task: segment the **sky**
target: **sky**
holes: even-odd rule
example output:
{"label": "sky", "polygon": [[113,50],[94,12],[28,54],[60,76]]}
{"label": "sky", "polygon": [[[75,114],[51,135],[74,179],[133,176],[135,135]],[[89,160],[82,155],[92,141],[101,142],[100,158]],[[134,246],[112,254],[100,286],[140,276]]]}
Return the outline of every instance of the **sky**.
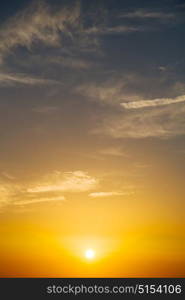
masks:
{"label": "sky", "polygon": [[[179,0],[131,1],[111,0],[73,1],[53,0],[29,1],[1,1],[0,8],[0,237],[0,277],[185,277],[185,230],[184,205],[185,150],[185,2]],[[95,256],[90,262],[84,254],[89,249],[93,249]]]}

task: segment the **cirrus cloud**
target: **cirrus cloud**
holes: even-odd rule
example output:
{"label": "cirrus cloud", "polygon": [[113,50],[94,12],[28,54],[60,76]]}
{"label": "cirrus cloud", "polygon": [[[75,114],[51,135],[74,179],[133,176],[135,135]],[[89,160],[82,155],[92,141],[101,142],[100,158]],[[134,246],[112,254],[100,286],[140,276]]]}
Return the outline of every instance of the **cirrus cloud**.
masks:
{"label": "cirrus cloud", "polygon": [[24,207],[25,205],[40,204],[48,202],[49,203],[65,201],[67,197],[62,194],[65,193],[81,193],[89,191],[97,187],[99,183],[98,179],[91,176],[86,172],[79,170],[76,171],[64,172],[56,171],[46,175],[39,179],[38,181],[25,184],[21,184],[15,183],[5,177],[0,184],[0,211],[1,211],[8,206],[17,207]]}
{"label": "cirrus cloud", "polygon": [[60,37],[59,33],[64,32],[69,35],[72,35],[70,27],[78,25],[80,13],[80,9],[79,2],[72,6],[66,6],[61,9],[53,9],[43,1],[40,1],[33,3],[24,10],[20,12],[16,15],[5,22],[1,28],[0,33],[0,53],[1,59],[9,53],[14,48],[18,46],[23,46],[29,49],[37,40],[47,45],[54,46],[60,46]]}
{"label": "cirrus cloud", "polygon": [[84,192],[96,187],[98,183],[98,181],[96,178],[92,177],[85,172],[78,170],[80,171],[66,172],[62,173],[57,171],[45,177],[44,180],[32,187],[27,190],[30,193],[35,193],[52,192],[56,191],[75,192]]}
{"label": "cirrus cloud", "polygon": [[89,194],[89,197],[96,198],[102,198],[106,197],[119,196],[129,195],[133,193],[134,192],[119,192],[114,191],[110,192],[94,192]]}
{"label": "cirrus cloud", "polygon": [[44,197],[36,199],[32,199],[28,200],[17,201],[12,204],[16,205],[21,206],[32,204],[35,204],[45,202],[61,201],[65,201],[65,197],[63,196],[58,196],[54,197]]}
{"label": "cirrus cloud", "polygon": [[[128,111],[122,111],[115,112],[111,114],[104,115],[100,123],[96,129],[92,130],[92,134],[101,134],[110,136],[114,138],[148,138],[152,137],[161,138],[168,138],[176,136],[185,134],[185,128],[184,115],[185,111],[184,98],[182,97],[177,97],[175,101],[170,99],[164,100],[163,97],[161,101],[157,100],[154,105],[150,105],[150,103],[141,101],[137,105],[137,110],[135,102],[129,105],[133,108]],[[168,105],[174,103],[174,105]]]}
{"label": "cirrus cloud", "polygon": [[54,80],[47,79],[30,76],[23,74],[15,73],[17,74],[9,73],[0,73],[0,85],[5,86],[13,86],[17,84],[26,85],[46,85],[57,84],[58,82]]}
{"label": "cirrus cloud", "polygon": [[120,105],[124,107],[126,109],[135,109],[149,107],[154,107],[166,105],[178,103],[183,102],[185,102],[185,95],[183,95],[173,98],[163,98],[148,100],[142,100],[130,102],[121,103]]}

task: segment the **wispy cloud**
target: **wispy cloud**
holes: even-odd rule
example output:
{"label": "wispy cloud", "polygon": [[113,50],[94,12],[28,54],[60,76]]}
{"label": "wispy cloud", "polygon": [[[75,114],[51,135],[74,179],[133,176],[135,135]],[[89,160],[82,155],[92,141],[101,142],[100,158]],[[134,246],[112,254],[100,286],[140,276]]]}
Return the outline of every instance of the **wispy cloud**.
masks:
{"label": "wispy cloud", "polygon": [[[36,1],[32,3],[25,9],[9,19],[1,26],[0,33],[0,55],[1,61],[17,47],[22,46],[30,50],[39,41],[47,46],[60,47],[64,42],[64,35],[69,37],[73,41],[77,37],[81,39],[81,45],[77,45],[80,47],[90,41],[92,42],[92,34],[97,36],[111,34],[120,34],[144,31],[148,28],[139,25],[123,24],[112,26],[105,24],[97,25],[97,15],[90,26],[88,28],[85,24],[85,17],[82,13],[79,1],[74,1],[72,5],[51,6],[44,1]],[[128,18],[138,17],[143,18],[172,18],[174,14],[167,14],[159,12],[149,12],[140,10],[122,15]],[[89,63],[82,61],[73,59],[67,60],[62,61],[64,65],[69,65],[74,68],[87,68]]]}
{"label": "wispy cloud", "polygon": [[[70,5],[69,3],[64,5],[51,5],[45,1],[40,0],[33,2],[25,9],[9,19],[1,26],[0,33],[0,54],[1,62],[3,62],[4,58],[19,46],[26,47],[28,50],[33,49],[36,43],[43,43],[45,46],[60,47],[65,43],[65,39],[66,35],[71,41],[76,41],[80,38],[80,44],[77,42],[78,47],[80,48],[90,42],[92,47],[92,40],[94,44],[98,44],[98,39],[101,35],[118,34],[125,34],[135,32],[142,32],[150,29],[150,27],[139,24],[128,22],[128,20],[115,25],[110,25],[113,24],[111,17],[107,15],[107,20],[102,24],[98,19],[96,14],[89,27],[87,24],[86,16],[81,8],[80,1],[75,1]],[[172,12],[150,11],[148,10],[140,9],[131,12],[123,13],[118,16],[127,19],[148,19],[167,20],[172,21],[177,16]],[[76,68],[88,68],[88,63],[81,60],[77,61],[75,58],[63,60],[63,64]]]}
{"label": "wispy cloud", "polygon": [[80,58],[69,57],[71,56],[67,57],[57,58],[56,57],[51,59],[50,61],[54,63],[60,64],[62,66],[73,69],[79,69],[86,70],[92,67],[92,63],[90,61]]}
{"label": "wispy cloud", "polygon": [[[107,35],[126,34],[138,32],[142,32],[150,30],[158,30],[159,28],[153,25],[160,22],[160,24],[164,23],[171,23],[175,21],[178,21],[178,16],[176,13],[172,12],[166,12],[154,10],[137,9],[139,10],[136,10],[116,15],[116,18],[121,20],[123,22],[120,22],[116,25],[110,25],[110,22],[105,22],[105,24],[91,26],[91,27],[85,29],[84,32],[91,35]],[[146,23],[141,24],[140,20],[147,21],[153,21],[153,22],[150,26],[145,24]],[[156,23],[154,23],[155,20]]]}
{"label": "wispy cloud", "polygon": [[138,9],[137,10],[130,12],[121,14],[120,18],[121,17],[128,18],[132,18],[149,19],[168,20],[174,19],[177,16],[174,13],[170,12],[155,11],[150,10]]}
{"label": "wispy cloud", "polygon": [[12,204],[19,206],[29,205],[34,204],[46,202],[61,201],[59,202],[64,201],[65,201],[65,197],[63,196],[58,196],[54,197],[43,197],[36,199],[26,200],[16,201]]}
{"label": "wispy cloud", "polygon": [[100,154],[106,156],[110,156],[121,157],[125,156],[126,157],[128,156],[123,150],[121,147],[111,146],[113,147],[107,147],[102,149],[97,152]]}
{"label": "wispy cloud", "polygon": [[123,80],[115,81],[111,80],[101,84],[95,83],[89,83],[81,85],[76,88],[76,92],[84,96],[86,96],[86,100],[87,99],[98,102],[99,104],[110,105],[114,105],[118,103],[120,103],[123,98],[123,90],[124,86],[127,82]]}
{"label": "wispy cloud", "polygon": [[173,137],[179,135],[185,134],[185,127],[184,118],[185,108],[184,101],[179,101],[178,105],[169,105],[170,103],[166,105],[159,105],[160,102],[151,109],[145,109],[146,106],[143,107],[143,103],[140,103],[140,105],[143,109],[131,109],[127,111],[119,112],[114,112],[103,117],[101,124],[95,129],[92,132],[96,134],[102,134],[111,136],[115,138],[145,138],[149,137],[166,138]]}
{"label": "wispy cloud", "polygon": [[163,98],[147,100],[142,100],[130,102],[121,103],[120,105],[127,109],[136,109],[148,107],[153,107],[166,105],[178,103],[183,102],[185,102],[185,95],[183,95],[173,98]]}
{"label": "wispy cloud", "polygon": [[142,26],[126,25],[119,25],[115,26],[103,26],[105,27],[99,26],[94,26],[84,30],[85,33],[91,35],[100,35],[119,34],[123,34],[135,32],[141,32],[146,30],[147,29]]}
{"label": "wispy cloud", "polygon": [[53,84],[57,84],[57,81],[53,80],[40,78],[29,76],[25,74],[21,74],[5,73],[0,73],[0,85],[7,86],[12,86],[17,84],[30,85],[44,85]]}
{"label": "wispy cloud", "polygon": [[[0,210],[7,206],[8,205],[12,203],[12,198],[19,190],[19,186],[15,184],[8,182],[1,181],[0,184]],[[9,179],[8,181],[10,181]]]}
{"label": "wispy cloud", "polygon": [[11,181],[15,179],[15,177],[11,174],[9,174],[9,173],[5,171],[0,174],[1,176],[2,174],[2,177]]}
{"label": "wispy cloud", "polygon": [[98,181],[96,178],[92,177],[85,172],[79,170],[79,171],[60,173],[62,172],[56,172],[53,174],[51,174],[45,178],[44,178],[43,182],[39,183],[35,186],[26,190],[30,193],[35,193],[52,192],[56,191],[75,192],[84,192],[96,187],[98,183]]}
{"label": "wispy cloud", "polygon": [[89,175],[85,171],[77,170],[79,171],[66,172],[62,172],[56,171],[46,175],[35,182],[24,184],[22,183],[18,184],[6,177],[4,177],[0,183],[0,211],[1,211],[8,206],[17,207],[22,207],[28,205],[47,202],[65,201],[67,197],[60,193],[81,193],[89,191],[98,187],[99,180]]}
{"label": "wispy cloud", "polygon": [[80,9],[79,2],[76,2],[76,5],[70,6],[66,6],[59,9],[53,9],[43,1],[37,1],[33,3],[27,8],[5,22],[0,31],[0,54],[2,59],[4,55],[9,53],[14,48],[18,46],[23,46],[29,49],[36,41],[40,41],[48,45],[55,46],[59,46],[61,38],[59,34],[60,32],[64,32],[72,37],[72,34],[70,28],[79,24]]}
{"label": "wispy cloud", "polygon": [[132,192],[119,192],[113,191],[111,192],[94,192],[89,194],[89,197],[96,198],[102,198],[116,196],[121,196],[126,195],[124,196],[132,194]]}
{"label": "wispy cloud", "polygon": [[0,186],[0,209],[7,203],[10,195],[11,194],[8,188],[1,183]]}
{"label": "wispy cloud", "polygon": [[131,93],[129,86],[134,84],[138,84],[146,79],[147,78],[137,78],[140,77],[133,74],[126,74],[122,73],[119,77],[115,76],[114,74],[108,79],[103,82],[87,82],[76,87],[74,91],[78,94],[85,96],[86,101],[87,100],[96,102],[101,105],[114,106],[118,109],[118,105],[124,102],[126,103],[135,102],[141,100],[140,95],[133,91]]}

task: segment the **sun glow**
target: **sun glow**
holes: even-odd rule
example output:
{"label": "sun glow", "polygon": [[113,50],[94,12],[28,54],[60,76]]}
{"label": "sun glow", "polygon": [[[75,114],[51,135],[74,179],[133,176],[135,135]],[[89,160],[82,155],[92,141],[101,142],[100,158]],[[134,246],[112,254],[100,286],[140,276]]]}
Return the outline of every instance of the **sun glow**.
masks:
{"label": "sun glow", "polygon": [[95,251],[92,249],[88,249],[85,251],[85,255],[86,259],[91,260],[95,258]]}

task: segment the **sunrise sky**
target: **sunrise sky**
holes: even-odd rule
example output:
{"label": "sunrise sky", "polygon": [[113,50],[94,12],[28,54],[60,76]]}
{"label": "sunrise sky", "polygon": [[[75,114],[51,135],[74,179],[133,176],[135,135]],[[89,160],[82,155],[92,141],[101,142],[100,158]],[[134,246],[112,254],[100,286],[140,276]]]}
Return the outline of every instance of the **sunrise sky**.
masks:
{"label": "sunrise sky", "polygon": [[184,184],[185,172],[185,39],[185,2],[180,0],[140,1],[127,0],[35,1],[1,1],[0,10],[0,277],[185,277],[185,188]]}

